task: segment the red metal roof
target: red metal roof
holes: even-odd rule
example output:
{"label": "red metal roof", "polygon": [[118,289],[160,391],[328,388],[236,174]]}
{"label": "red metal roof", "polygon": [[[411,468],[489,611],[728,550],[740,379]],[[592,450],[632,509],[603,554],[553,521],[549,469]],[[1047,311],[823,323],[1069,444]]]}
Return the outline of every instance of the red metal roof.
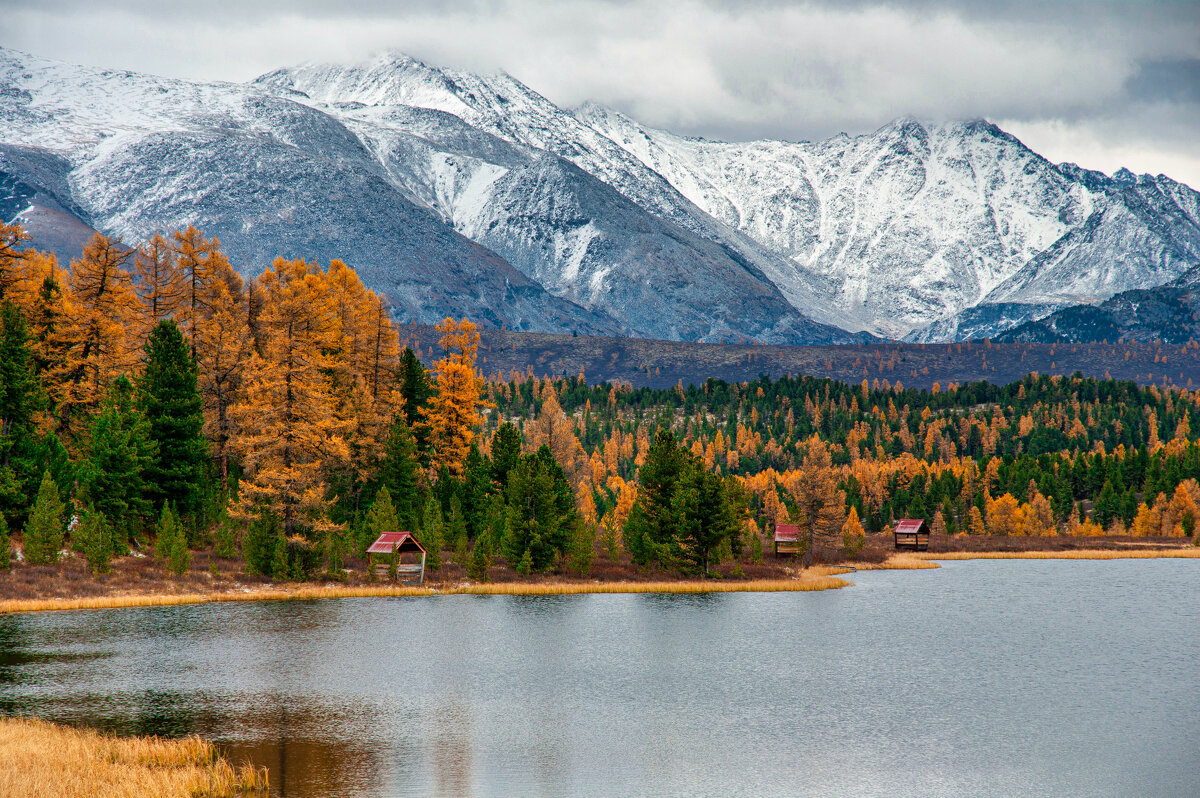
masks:
{"label": "red metal roof", "polygon": [[921,530],[921,527],[925,525],[924,519],[902,519],[897,521],[894,528],[894,532],[899,533],[915,533]]}
{"label": "red metal roof", "polygon": [[799,534],[799,528],[797,525],[785,524],[776,524],[775,529],[775,541],[780,542],[784,542],[797,541]]}
{"label": "red metal roof", "polygon": [[404,544],[406,540],[410,540],[419,549],[424,550],[418,541],[407,531],[399,532],[383,532],[379,537],[367,550],[368,553],[390,554],[396,549]]}

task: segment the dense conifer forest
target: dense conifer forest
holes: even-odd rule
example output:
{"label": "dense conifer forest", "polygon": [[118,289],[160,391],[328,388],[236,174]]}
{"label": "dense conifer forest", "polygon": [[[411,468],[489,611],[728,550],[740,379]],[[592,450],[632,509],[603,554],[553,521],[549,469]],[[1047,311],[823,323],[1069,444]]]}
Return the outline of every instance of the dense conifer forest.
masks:
{"label": "dense conifer forest", "polygon": [[367,289],[346,263],[280,259],[253,280],[243,279],[215,241],[192,227],[132,248],[98,234],[66,267],[36,248],[18,225],[0,228],[0,568],[78,558],[101,577],[117,556],[150,556],[171,574],[187,574],[195,551],[242,562],[247,573],[286,580],[365,578],[364,552],[382,531],[410,529],[428,550],[431,571],[450,561],[481,581],[500,563],[520,573],[588,574],[600,558],[691,575],[763,561],[775,523],[798,523],[810,556],[831,561],[856,556],[866,539],[904,517],[927,518],[935,533],[1018,537],[1097,536],[1192,538],[1200,510],[1200,393],[1174,386],[1032,374],[1010,385],[950,384],[921,390],[865,379],[859,385],[802,376],[651,389],[518,372],[484,379],[476,327],[466,319],[439,324],[437,353],[403,347],[386,298]]}

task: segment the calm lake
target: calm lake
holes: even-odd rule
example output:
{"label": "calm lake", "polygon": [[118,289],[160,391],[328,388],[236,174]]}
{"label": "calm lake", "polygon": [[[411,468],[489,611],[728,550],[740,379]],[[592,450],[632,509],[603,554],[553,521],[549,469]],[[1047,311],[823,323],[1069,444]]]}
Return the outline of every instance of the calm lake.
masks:
{"label": "calm lake", "polygon": [[270,768],[273,792],[280,796],[953,796],[1200,796],[1200,560],[949,562],[937,571],[855,573],[855,587],[818,593],[363,599],[90,611],[0,617],[0,713],[32,715],[129,733],[201,734],[219,741],[235,761],[245,758]]}

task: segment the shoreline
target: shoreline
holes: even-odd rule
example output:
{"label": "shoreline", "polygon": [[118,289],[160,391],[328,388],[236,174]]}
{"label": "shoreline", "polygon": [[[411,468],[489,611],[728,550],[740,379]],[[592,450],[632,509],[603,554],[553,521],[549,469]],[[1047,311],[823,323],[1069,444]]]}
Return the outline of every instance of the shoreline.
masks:
{"label": "shoreline", "polygon": [[972,552],[968,551],[948,552],[914,552],[908,555],[923,561],[993,559],[1017,559],[1113,560],[1120,559],[1200,559],[1200,548],[1194,546],[1166,549],[1074,549],[1051,551],[990,551]]}
{"label": "shoreline", "polygon": [[758,579],[741,581],[699,580],[693,581],[547,582],[533,583],[511,582],[470,584],[434,587],[387,585],[378,586],[302,585],[266,588],[253,588],[205,593],[163,594],[152,593],[70,598],[9,599],[0,601],[0,615],[37,612],[185,605],[211,603],[265,601],[301,601],[345,598],[477,595],[549,596],[554,595],[659,593],[688,594],[742,592],[803,592],[843,588],[853,583],[837,575],[845,572],[837,567],[814,567],[807,573],[793,579]]}
{"label": "shoreline", "polygon": [[938,561],[989,559],[1031,560],[1036,559],[1091,560],[1136,559],[1200,559],[1200,547],[1164,549],[1078,549],[1051,551],[900,552],[881,562],[815,566],[795,577],[740,580],[638,581],[567,581],[466,583],[432,586],[308,584],[302,583],[268,587],[243,587],[231,590],[183,593],[131,593],[102,596],[16,599],[0,599],[0,616],[21,613],[170,606],[212,603],[266,601],[303,601],[350,598],[476,595],[543,596],[563,595],[656,593],[663,594],[691,594],[745,592],[804,592],[843,588],[855,584],[846,577],[857,571],[939,569]]}

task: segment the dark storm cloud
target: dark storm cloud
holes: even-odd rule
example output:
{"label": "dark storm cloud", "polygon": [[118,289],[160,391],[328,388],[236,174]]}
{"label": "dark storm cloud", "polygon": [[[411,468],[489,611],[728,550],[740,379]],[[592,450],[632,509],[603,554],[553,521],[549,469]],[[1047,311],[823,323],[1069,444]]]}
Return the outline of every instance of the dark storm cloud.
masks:
{"label": "dark storm cloud", "polygon": [[1200,185],[1200,157],[1192,140],[1200,109],[1200,2],[1034,2],[1030,0],[943,0],[787,2],[780,0],[502,0],[421,0],[399,3],[382,0],[220,0],[184,5],[138,0],[7,0],[0,43],[63,60],[205,79],[244,80],[278,66],[306,60],[356,61],[382,49],[399,49],[437,64],[480,70],[504,69],[563,106],[593,100],[625,111],[641,121],[685,133],[735,139],[757,137],[797,139],[867,131],[903,114],[932,120],[985,117],[1000,123],[1054,160],[1071,160],[1110,171],[1121,165],[1176,175]]}

